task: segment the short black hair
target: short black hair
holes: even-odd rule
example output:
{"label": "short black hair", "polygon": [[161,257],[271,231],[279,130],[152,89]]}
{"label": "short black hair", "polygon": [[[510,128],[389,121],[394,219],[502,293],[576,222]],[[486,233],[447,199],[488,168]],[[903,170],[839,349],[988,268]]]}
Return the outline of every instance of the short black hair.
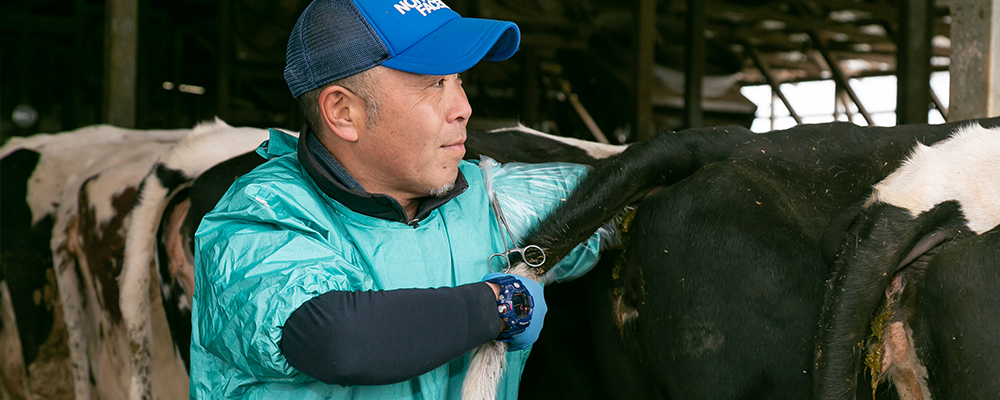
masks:
{"label": "short black hair", "polygon": [[324,123],[318,103],[318,97],[323,90],[331,86],[340,86],[355,94],[363,101],[367,119],[366,125],[370,128],[375,126],[379,120],[381,108],[381,101],[376,90],[379,83],[375,71],[379,67],[375,67],[329,83],[304,93],[297,98],[298,105],[310,129],[316,134],[321,134]]}

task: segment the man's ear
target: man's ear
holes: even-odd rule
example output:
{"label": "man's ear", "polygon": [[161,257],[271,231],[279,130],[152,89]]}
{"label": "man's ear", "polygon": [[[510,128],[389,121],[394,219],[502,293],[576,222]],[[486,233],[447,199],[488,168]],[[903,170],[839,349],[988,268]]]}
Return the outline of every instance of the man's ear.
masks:
{"label": "man's ear", "polygon": [[363,119],[365,114],[364,103],[360,98],[342,86],[332,85],[323,89],[318,98],[319,108],[323,119],[328,128],[337,136],[345,140],[353,142],[358,140],[358,129],[365,123]]}

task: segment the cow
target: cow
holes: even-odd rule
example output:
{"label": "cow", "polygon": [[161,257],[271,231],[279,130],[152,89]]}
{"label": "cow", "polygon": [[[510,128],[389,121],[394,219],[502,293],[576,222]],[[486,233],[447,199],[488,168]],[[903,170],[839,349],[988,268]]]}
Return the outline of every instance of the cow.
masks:
{"label": "cow", "polygon": [[[547,324],[540,341],[547,346],[539,360],[548,364],[526,368],[524,382],[527,387],[535,380],[580,383],[572,389],[574,398],[800,399],[812,396],[813,352],[825,281],[843,237],[826,233],[841,211],[852,207],[878,182],[897,169],[916,141],[931,144],[945,139],[966,122],[934,126],[862,127],[841,123],[802,126],[757,135],[739,127],[714,127],[667,133],[633,146],[595,169],[562,206],[525,241],[545,248],[550,255],[540,273],[603,223],[646,192],[645,197],[624,225],[622,255],[583,279],[584,289],[572,291],[573,316],[561,319],[568,327]],[[559,346],[588,335],[592,345]],[[1000,126],[1000,118],[978,121],[985,127]],[[559,376],[565,368],[587,379]],[[983,373],[996,375],[997,367],[985,366]],[[989,247],[988,238],[968,246]],[[990,292],[976,292],[975,296],[990,297]],[[522,390],[525,398],[540,398]],[[655,185],[663,188],[646,194]]]}
{"label": "cow", "polygon": [[918,144],[902,166],[877,184],[860,208],[846,208],[834,226],[846,227],[830,234],[843,239],[826,292],[816,356],[816,399],[853,399],[858,388],[857,378],[863,363],[870,373],[873,393],[883,380],[890,379],[901,399],[959,398],[968,399],[995,398],[1000,392],[1000,328],[1000,315],[995,312],[1000,303],[1000,163],[1000,128],[987,129],[975,124],[959,128],[953,136],[930,147]]}
{"label": "cow", "polygon": [[[570,330],[569,338],[584,330],[595,340],[592,365],[601,367],[589,384],[602,383],[588,395],[594,398],[634,397],[731,398],[751,397],[808,398],[812,368],[812,345],[828,258],[840,241],[823,237],[825,229],[838,212],[899,166],[909,147],[919,139],[929,144],[943,139],[958,125],[862,128],[846,123],[808,125],[759,135],[740,127],[705,128],[664,134],[600,165],[563,207],[537,229],[531,242],[544,245],[554,256],[565,252],[626,205],[644,196],[648,196],[629,220],[623,255],[604,266],[582,282],[597,290],[583,290],[587,310],[595,310],[593,318],[573,318],[586,324]],[[525,373],[526,398],[532,396],[531,374]],[[540,377],[559,369],[542,367]],[[1000,123],[997,119],[981,121],[989,127]],[[577,296],[572,304],[579,309],[582,303]],[[543,334],[561,329],[551,325]],[[664,187],[649,195],[651,188]]]}
{"label": "cow", "polygon": [[[187,134],[180,130],[135,131],[100,125],[59,134],[41,134],[26,138],[11,138],[0,150],[0,167],[3,171],[2,190],[2,272],[0,306],[3,310],[3,324],[0,328],[3,363],[1,392],[13,398],[80,396],[89,396],[91,382],[101,384],[107,375],[90,369],[105,365],[98,342],[86,340],[85,331],[107,333],[107,313],[96,313],[95,307],[118,295],[112,288],[101,288],[116,278],[111,272],[121,264],[91,263],[77,252],[107,238],[120,222],[113,217],[117,207],[131,203],[134,191],[107,191],[107,183],[115,179],[128,179],[129,168],[148,169],[140,160],[149,159]],[[102,243],[111,254],[122,249],[112,241]]]}
{"label": "cow", "polygon": [[[627,232],[622,256],[587,278],[596,290],[588,290],[574,304],[593,311],[579,319],[600,346],[595,346],[594,365],[602,368],[592,382],[618,383],[619,391],[591,392],[592,397],[683,397],[706,398],[770,397],[808,397],[812,330],[819,312],[820,292],[826,272],[823,249],[837,247],[824,241],[821,233],[833,215],[898,166],[910,144],[919,139],[929,144],[945,138],[954,125],[931,127],[861,128],[837,122],[757,135],[738,127],[709,128],[662,134],[654,140],[633,146],[622,155],[603,162],[556,213],[537,229],[530,242],[544,245],[553,256],[569,249],[628,204],[645,195],[637,211],[624,219]],[[167,210],[184,188],[142,199]],[[147,270],[160,257],[149,254],[146,259],[124,269]],[[759,316],[737,314],[731,305],[759,309]],[[769,284],[753,283],[769,275],[785,280]],[[216,190],[232,177],[224,173],[209,190]],[[802,367],[803,377],[790,373],[789,366]],[[147,228],[157,233],[161,221],[153,221]],[[151,179],[162,179],[153,174],[146,177],[142,192]],[[998,125],[999,120],[985,120],[984,126]],[[195,198],[197,183],[187,192]],[[160,284],[179,281],[171,276]],[[549,323],[546,332],[560,327]],[[768,322],[776,337],[769,337]],[[771,289],[753,294],[755,288]]]}
{"label": "cow", "polygon": [[[105,125],[92,126],[65,133],[11,139],[1,150],[4,174],[3,223],[4,243],[3,276],[0,292],[5,317],[1,332],[4,350],[3,388],[12,398],[125,398],[128,387],[130,354],[119,301],[118,277],[122,266],[125,232],[141,180],[159,156],[196,132],[235,128],[208,124],[191,129],[167,130],[128,130]],[[186,397],[187,374],[182,363],[177,360],[165,329],[157,329],[157,346],[168,350],[160,352],[158,381],[163,382],[157,397]],[[164,325],[162,312],[152,314],[157,326]]]}

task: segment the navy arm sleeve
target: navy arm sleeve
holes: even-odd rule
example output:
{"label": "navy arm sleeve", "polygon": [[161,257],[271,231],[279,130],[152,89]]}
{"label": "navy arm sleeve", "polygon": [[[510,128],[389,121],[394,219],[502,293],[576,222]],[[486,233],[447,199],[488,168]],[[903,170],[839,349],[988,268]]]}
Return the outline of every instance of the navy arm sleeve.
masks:
{"label": "navy arm sleeve", "polygon": [[475,283],[455,287],[431,289],[404,289],[384,291],[331,291],[305,302],[290,315],[283,328],[280,347],[289,364],[306,375],[325,383],[345,385],[379,385],[405,381],[430,371],[497,337],[503,327],[497,311],[495,292],[485,283]]}

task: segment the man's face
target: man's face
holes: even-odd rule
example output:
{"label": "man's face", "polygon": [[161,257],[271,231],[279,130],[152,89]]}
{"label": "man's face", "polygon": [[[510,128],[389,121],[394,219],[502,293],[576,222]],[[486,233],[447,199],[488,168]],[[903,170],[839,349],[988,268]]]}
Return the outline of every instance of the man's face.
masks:
{"label": "man's face", "polygon": [[383,73],[379,75],[378,93],[382,107],[377,124],[360,132],[358,146],[367,156],[367,168],[371,175],[372,183],[363,183],[368,191],[415,198],[422,197],[453,183],[457,176],[458,164],[465,152],[466,128],[471,112],[459,75],[435,76],[413,74],[385,68]]}

